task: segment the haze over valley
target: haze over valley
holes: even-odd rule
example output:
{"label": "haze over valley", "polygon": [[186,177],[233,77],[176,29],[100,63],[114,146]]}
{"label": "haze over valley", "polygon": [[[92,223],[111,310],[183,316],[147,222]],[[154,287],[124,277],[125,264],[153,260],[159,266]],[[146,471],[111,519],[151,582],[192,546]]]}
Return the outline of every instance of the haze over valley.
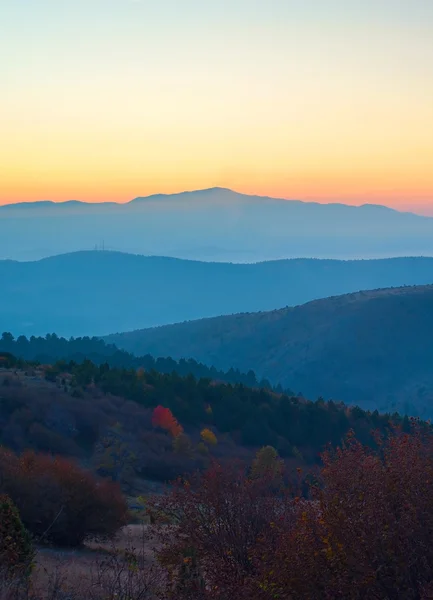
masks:
{"label": "haze over valley", "polygon": [[102,335],[227,314],[264,311],[302,304],[311,300],[368,289],[433,283],[433,258],[400,258],[377,260],[352,261],[297,259],[248,264],[214,263],[159,257],[147,257],[107,251],[89,251],[67,254],[30,262],[0,261],[0,278],[3,283],[0,298],[0,331],[11,331],[16,335],[44,335],[49,331],[65,336]]}
{"label": "haze over valley", "polygon": [[196,260],[228,262],[252,262],[289,258],[327,258],[346,259],[379,258],[401,256],[433,256],[433,218],[402,212],[382,206],[367,204],[358,207],[341,204],[323,204],[245,195],[221,187],[169,195],[160,194],[136,199],[126,204],[104,203],[93,204],[75,201],[63,203],[38,202],[0,206],[0,221],[2,228],[0,239],[0,259],[33,260],[58,254],[92,249],[96,247],[137,254],[165,256]]}

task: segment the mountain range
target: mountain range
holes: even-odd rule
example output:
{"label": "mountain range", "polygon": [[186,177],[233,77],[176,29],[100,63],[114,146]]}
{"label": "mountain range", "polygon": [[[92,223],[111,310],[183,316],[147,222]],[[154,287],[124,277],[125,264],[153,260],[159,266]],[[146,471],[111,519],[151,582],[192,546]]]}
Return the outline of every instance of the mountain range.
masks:
{"label": "mountain range", "polygon": [[66,336],[101,335],[233,313],[265,311],[301,304],[315,299],[372,288],[433,283],[433,258],[407,258],[349,261],[306,259],[293,259],[250,264],[211,263],[160,257],[147,257],[107,251],[89,251],[67,254],[31,262],[0,261],[0,279],[2,286],[0,297],[0,331],[10,331],[17,335],[44,335],[49,331]]}
{"label": "mountain range", "polygon": [[189,357],[223,370],[232,367],[242,370],[253,369],[257,375],[282,384],[310,398],[322,396],[372,409],[395,411],[431,418],[433,413],[433,285],[359,292],[310,302],[300,306],[267,312],[227,316],[109,336],[106,341],[137,354],[151,353],[156,356]]}
{"label": "mountain range", "polygon": [[367,204],[357,207],[340,204],[324,204],[246,195],[221,187],[169,195],[160,194],[137,198],[125,204],[107,202],[98,204],[73,201],[58,203],[47,201],[0,206],[0,259],[34,260],[58,254],[90,249],[103,245],[111,250],[148,255],[158,255],[197,260],[244,263],[285,258],[307,257],[318,258],[374,258],[394,256],[433,255],[433,218],[400,212],[383,206]]}

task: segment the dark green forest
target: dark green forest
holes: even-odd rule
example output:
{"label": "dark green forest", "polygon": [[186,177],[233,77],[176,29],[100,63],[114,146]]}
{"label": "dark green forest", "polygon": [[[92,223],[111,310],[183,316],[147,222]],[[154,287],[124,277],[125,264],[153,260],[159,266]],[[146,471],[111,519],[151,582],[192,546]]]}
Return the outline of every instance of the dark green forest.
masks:
{"label": "dark green forest", "polygon": [[[20,358],[44,364],[51,364],[61,359],[79,363],[87,359],[98,365],[106,363],[113,367],[126,368],[143,368],[148,371],[154,370],[161,373],[170,373],[175,372],[181,376],[192,375],[197,378],[204,378],[231,383],[241,383],[250,387],[259,387],[282,392],[282,386],[272,387],[270,383],[265,379],[258,380],[254,372],[250,370],[246,373],[242,373],[237,369],[231,369],[224,371],[209,367],[192,359],[183,359],[176,361],[171,358],[155,358],[149,354],[138,357],[96,337],[82,337],[66,339],[58,336],[54,333],[48,334],[44,337],[30,337],[20,336],[16,339],[10,332],[4,332],[0,340],[0,351],[8,352]],[[293,394],[290,390],[285,389],[286,393]]]}

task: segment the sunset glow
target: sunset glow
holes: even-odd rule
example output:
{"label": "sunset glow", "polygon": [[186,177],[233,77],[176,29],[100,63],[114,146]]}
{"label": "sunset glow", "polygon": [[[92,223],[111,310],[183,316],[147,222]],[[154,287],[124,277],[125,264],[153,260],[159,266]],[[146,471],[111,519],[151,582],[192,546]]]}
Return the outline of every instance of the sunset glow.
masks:
{"label": "sunset glow", "polygon": [[0,204],[47,199],[124,202],[138,196],[220,186],[246,193],[326,202],[379,203],[433,215],[433,3],[422,0],[368,0],[362,3],[354,0],[289,0],[210,2],[167,0],[80,0],[60,2],[56,0],[8,1],[1,3],[0,69]]}

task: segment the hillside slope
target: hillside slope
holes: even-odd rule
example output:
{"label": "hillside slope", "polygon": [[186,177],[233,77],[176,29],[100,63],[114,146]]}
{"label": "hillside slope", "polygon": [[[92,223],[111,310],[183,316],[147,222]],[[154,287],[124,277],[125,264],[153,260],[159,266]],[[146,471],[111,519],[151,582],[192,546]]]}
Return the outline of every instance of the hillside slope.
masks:
{"label": "hillside slope", "polygon": [[[225,372],[208,367],[191,359],[176,361],[170,358],[157,357],[156,359],[150,355],[142,356],[136,356],[123,350],[119,350],[114,344],[107,344],[100,338],[83,337],[66,339],[53,334],[48,334],[44,337],[37,337],[33,336],[29,339],[24,336],[19,336],[16,340],[10,332],[4,332],[0,337],[0,352],[9,353],[21,360],[36,362],[40,364],[52,364],[59,361],[74,362],[79,364],[88,359],[96,365],[108,365],[115,368],[132,369],[143,369],[149,372],[154,371],[165,374],[175,373],[182,377],[192,376],[197,379],[205,379],[232,384],[240,384],[255,388],[273,389],[267,381],[258,381],[253,371],[242,373],[237,370],[231,369]],[[283,391],[277,385],[278,391]]]}
{"label": "hillside slope", "polygon": [[188,356],[223,369],[232,366],[241,369],[252,368],[258,375],[283,384],[310,397],[324,396],[368,407],[391,410],[397,409],[424,416],[433,416],[433,285],[362,292],[315,301],[297,307],[255,314],[244,314],[197,321],[119,335],[109,336],[108,340],[134,353],[149,353],[177,358]]}
{"label": "hillside slope", "polygon": [[57,256],[34,262],[0,261],[0,280],[3,284],[0,299],[0,331],[10,331],[16,335],[44,335],[49,331],[66,336],[99,335],[234,313],[264,311],[300,304],[315,299],[371,288],[433,283],[433,258],[407,258],[361,261],[347,261],[298,259],[249,264],[210,263],[167,258],[90,251]]}
{"label": "hillside slope", "polygon": [[135,253],[170,256],[198,260],[248,262],[294,257],[369,258],[392,256],[433,255],[433,218],[404,213],[381,206],[365,205],[357,207],[340,204],[322,204],[245,195],[226,189],[213,188],[171,195],[156,195],[123,204],[108,203],[90,204],[75,201],[57,204],[48,202],[33,203],[0,207],[0,219],[2,234],[0,238],[0,258],[33,260],[57,254],[93,248],[104,243],[106,248]]}
{"label": "hillside slope", "polygon": [[[36,366],[16,359],[11,355],[0,352],[0,444],[19,452],[28,449],[80,458],[103,475],[114,476],[119,481],[132,484],[137,477],[149,479],[170,479],[208,464],[210,455],[221,460],[251,458],[260,446],[271,444],[285,457],[313,463],[317,461],[318,454],[328,442],[339,444],[350,429],[355,429],[364,443],[371,443],[371,430],[376,427],[384,431],[389,425],[389,420],[407,427],[408,422],[397,415],[381,415],[347,407],[336,403],[313,402],[242,385],[230,385],[171,374],[158,374],[154,372],[128,370],[95,365],[88,361],[78,364],[61,361],[51,366]],[[188,437],[180,446],[173,443],[174,432],[161,422],[154,423],[154,409],[161,405],[170,410]],[[201,430],[209,427],[217,437],[207,450],[199,447]]]}

